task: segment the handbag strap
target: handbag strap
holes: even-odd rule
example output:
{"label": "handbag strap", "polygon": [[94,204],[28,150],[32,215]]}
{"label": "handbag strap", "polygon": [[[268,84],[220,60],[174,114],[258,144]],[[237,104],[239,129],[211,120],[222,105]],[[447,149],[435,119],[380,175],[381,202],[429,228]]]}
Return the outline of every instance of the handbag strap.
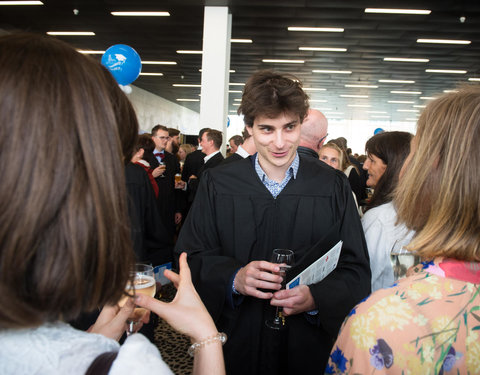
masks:
{"label": "handbag strap", "polygon": [[97,356],[93,361],[87,370],[85,375],[107,375],[112,365],[118,354],[115,350],[110,352],[105,352]]}

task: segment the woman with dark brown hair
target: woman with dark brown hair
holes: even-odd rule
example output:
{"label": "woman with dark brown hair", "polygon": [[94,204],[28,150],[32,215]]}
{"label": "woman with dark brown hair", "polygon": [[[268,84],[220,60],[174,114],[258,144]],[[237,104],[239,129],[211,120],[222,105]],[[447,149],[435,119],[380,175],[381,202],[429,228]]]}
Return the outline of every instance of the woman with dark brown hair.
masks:
{"label": "woman with dark brown hair", "polygon": [[[147,306],[197,340],[216,334],[216,328],[191,284],[186,257],[181,258],[181,276],[170,273],[169,277],[180,287],[173,304],[165,304],[146,297],[128,301],[121,310],[115,306],[122,296],[134,261],[127,213],[124,168],[123,160],[130,158],[137,131],[137,122],[127,100],[110,74],[97,62],[58,40],[30,34],[0,36],[0,171],[2,178],[0,201],[0,290],[2,298],[0,313],[0,374],[84,374],[94,359],[106,352],[113,352],[117,357],[111,368],[110,374],[141,372],[171,373],[155,347],[140,334],[132,334],[121,348],[116,341],[125,330],[126,320],[137,304]],[[76,330],[65,322],[106,305],[90,333]],[[221,347],[217,340],[205,350],[199,350],[199,359],[210,358],[216,371],[222,373]],[[195,315],[182,318],[190,309],[196,310]],[[210,373],[213,369],[204,369],[202,361],[197,369]]]}
{"label": "woman with dark brown hair", "polygon": [[367,186],[374,188],[374,193],[366,207],[366,211],[362,218],[362,222],[370,258],[370,266],[372,273],[372,291],[392,285],[394,281],[394,274],[390,260],[390,253],[396,242],[406,244],[413,237],[413,231],[408,231],[404,225],[397,225],[396,209],[392,201],[394,189],[397,186],[400,170],[410,150],[410,141],[413,136],[409,132],[392,131],[390,132],[383,132],[373,136],[366,143],[367,158],[363,167],[368,173]]}
{"label": "woman with dark brown hair", "polygon": [[394,196],[399,220],[417,233],[406,249],[413,252],[425,260],[414,272],[389,289],[378,290],[352,311],[343,326],[333,350],[325,374],[370,374],[374,373],[391,374],[478,374],[480,366],[479,304],[480,300],[480,168],[480,86],[471,86],[443,96],[433,101],[425,108],[418,121],[416,134],[411,143],[410,153],[400,173],[400,180]]}

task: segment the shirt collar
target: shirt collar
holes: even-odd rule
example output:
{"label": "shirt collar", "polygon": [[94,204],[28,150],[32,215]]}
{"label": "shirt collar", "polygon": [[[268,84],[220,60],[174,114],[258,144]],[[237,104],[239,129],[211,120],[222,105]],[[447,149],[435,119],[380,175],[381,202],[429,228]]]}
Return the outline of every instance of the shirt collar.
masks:
{"label": "shirt collar", "polygon": [[236,153],[240,155],[241,157],[246,158],[251,155],[240,145],[239,145],[237,149]]}
{"label": "shirt collar", "polygon": [[[294,159],[288,169],[287,169],[285,177],[287,177],[290,173],[292,177],[295,180],[297,175],[299,167],[299,156],[297,152]],[[255,160],[255,168],[257,173],[262,181],[264,181],[265,177],[268,178],[268,177],[264,171],[261,167],[258,161],[258,154],[257,152],[254,156]]]}
{"label": "shirt collar", "polygon": [[214,156],[220,152],[220,150],[218,150],[204,157],[204,163],[205,163],[209,160]]}

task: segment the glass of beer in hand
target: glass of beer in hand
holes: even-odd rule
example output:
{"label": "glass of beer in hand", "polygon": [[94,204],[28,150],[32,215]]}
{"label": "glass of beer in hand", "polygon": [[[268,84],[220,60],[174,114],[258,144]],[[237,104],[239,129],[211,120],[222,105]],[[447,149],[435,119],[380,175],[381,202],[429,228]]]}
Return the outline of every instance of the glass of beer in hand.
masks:
{"label": "glass of beer in hand", "polygon": [[[156,288],[156,284],[153,267],[151,265],[143,264],[136,264],[135,268],[132,272],[131,278],[126,287],[126,296],[119,301],[119,306],[122,306],[126,303],[127,299],[137,294],[144,294],[153,297],[155,296]],[[126,329],[127,336],[135,332],[135,327],[147,312],[144,308],[136,307],[127,321],[127,331]]]}

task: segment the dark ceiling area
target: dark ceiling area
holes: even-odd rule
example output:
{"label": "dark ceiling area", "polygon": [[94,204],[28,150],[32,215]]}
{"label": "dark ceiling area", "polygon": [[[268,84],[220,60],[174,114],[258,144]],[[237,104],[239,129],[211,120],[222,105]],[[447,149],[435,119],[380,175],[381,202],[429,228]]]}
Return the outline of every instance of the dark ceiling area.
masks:
{"label": "dark ceiling area", "polygon": [[[41,33],[52,31],[94,31],[94,36],[57,36],[80,49],[104,50],[115,44],[126,44],[134,48],[144,61],[175,61],[176,65],[143,65],[142,72],[163,73],[163,76],[141,76],[132,84],[198,112],[200,108],[200,102],[178,102],[178,98],[199,99],[200,88],[173,87],[173,84],[201,84],[201,55],[178,54],[176,50],[202,50],[202,42],[204,6],[227,5],[232,15],[232,39],[251,39],[253,43],[231,43],[230,83],[244,83],[253,72],[260,69],[270,69],[295,74],[310,91],[311,107],[323,110],[329,119],[345,119],[414,121],[429,99],[462,83],[476,83],[470,79],[480,78],[480,0],[377,1],[347,0],[289,1],[285,0],[265,1],[259,0],[203,1],[187,0],[167,1],[139,0],[131,1],[109,0],[43,0],[43,6],[0,6],[0,26],[4,31],[23,30]],[[411,15],[367,13],[366,8],[426,9],[432,12],[427,15]],[[111,15],[111,11],[165,11],[171,14],[167,17],[118,17]],[[288,31],[292,27],[342,28],[343,32]],[[418,39],[469,40],[470,44],[453,44],[419,43]],[[229,96],[229,114],[236,110],[242,92],[232,92]],[[300,60],[304,63],[266,63],[262,59]],[[311,47],[343,49],[336,51],[313,51]],[[413,58],[419,61],[387,61],[391,58]],[[320,73],[313,70],[347,71],[352,73]],[[461,73],[436,73],[427,70],[455,70]],[[241,85],[230,85],[230,91],[242,91]],[[390,83],[383,80],[408,81],[415,83]],[[91,55],[99,60],[102,55]]]}

